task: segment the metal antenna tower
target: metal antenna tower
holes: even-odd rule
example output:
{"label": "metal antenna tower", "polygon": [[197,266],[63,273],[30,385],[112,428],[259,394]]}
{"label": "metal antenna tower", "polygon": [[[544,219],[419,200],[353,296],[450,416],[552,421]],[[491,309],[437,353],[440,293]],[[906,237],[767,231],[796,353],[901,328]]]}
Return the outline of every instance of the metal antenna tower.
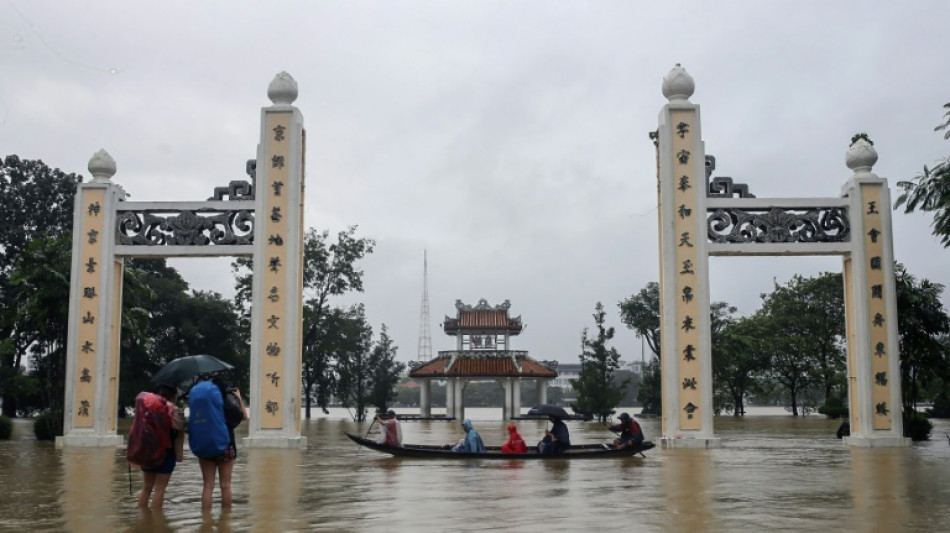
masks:
{"label": "metal antenna tower", "polygon": [[432,354],[429,305],[427,273],[427,250],[424,250],[424,269],[422,299],[421,304],[417,361],[428,361],[432,359]]}

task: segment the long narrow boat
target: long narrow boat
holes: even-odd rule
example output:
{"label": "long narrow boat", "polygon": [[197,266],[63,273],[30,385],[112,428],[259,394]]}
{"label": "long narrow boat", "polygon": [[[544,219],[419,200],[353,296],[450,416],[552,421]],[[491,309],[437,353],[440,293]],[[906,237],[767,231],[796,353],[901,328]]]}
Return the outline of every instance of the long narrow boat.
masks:
{"label": "long narrow boat", "polygon": [[422,458],[464,459],[501,459],[505,460],[566,459],[596,459],[630,457],[638,454],[643,455],[644,451],[654,448],[655,444],[650,441],[644,441],[640,446],[617,449],[612,447],[606,448],[600,444],[590,444],[572,445],[565,453],[556,455],[543,455],[538,453],[536,449],[531,449],[525,454],[503,454],[499,446],[487,447],[486,453],[474,453],[452,452],[447,446],[408,444],[399,447],[383,444],[348,433],[345,434],[356,443],[376,451],[399,457]]}

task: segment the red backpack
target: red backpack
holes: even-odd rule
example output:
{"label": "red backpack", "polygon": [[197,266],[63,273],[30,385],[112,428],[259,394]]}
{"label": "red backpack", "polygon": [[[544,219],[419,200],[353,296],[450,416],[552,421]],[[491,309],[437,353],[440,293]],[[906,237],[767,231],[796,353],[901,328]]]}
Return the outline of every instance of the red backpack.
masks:
{"label": "red backpack", "polygon": [[141,391],[135,398],[135,413],[128,439],[127,454],[128,462],[146,469],[158,468],[165,460],[167,455],[167,450],[171,445],[171,420],[168,401],[156,394]]}

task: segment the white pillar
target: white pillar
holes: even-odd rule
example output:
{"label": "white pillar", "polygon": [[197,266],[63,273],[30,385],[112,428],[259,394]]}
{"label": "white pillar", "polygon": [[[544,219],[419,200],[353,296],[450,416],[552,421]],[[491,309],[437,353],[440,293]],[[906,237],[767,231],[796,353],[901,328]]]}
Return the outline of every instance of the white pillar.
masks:
{"label": "white pillar", "polygon": [[464,419],[464,381],[460,378],[456,378],[454,385],[455,389],[455,409],[456,417],[460,419]]}
{"label": "white pillar", "polygon": [[424,417],[431,417],[431,379],[422,379],[420,382],[420,415]]}
{"label": "white pillar", "polygon": [[539,405],[547,403],[547,385],[546,380],[541,378],[536,378],[536,389],[537,404]]}
{"label": "white pillar", "polygon": [[707,246],[705,153],[701,134],[699,106],[688,101],[695,88],[692,77],[678,64],[663,80],[663,94],[669,101],[660,112],[658,134],[660,251],[661,257],[660,279],[662,364],[662,443],[668,447],[716,447],[720,441],[713,436],[711,342]]}
{"label": "white pillar", "polygon": [[449,418],[458,418],[456,410],[456,404],[455,400],[456,390],[455,384],[456,378],[447,378],[445,386],[446,396],[446,416]]}
{"label": "white pillar", "polygon": [[844,259],[844,271],[848,348],[849,399],[851,434],[843,440],[846,444],[865,447],[908,446],[911,440],[903,436],[900,361],[897,324],[896,293],[889,189],[886,180],[870,171],[878,157],[872,145],[865,139],[858,139],[847,151],[846,164],[855,172],[841,191],[850,201],[851,240],[853,244],[852,254]]}
{"label": "white pillar", "polygon": [[512,389],[511,382],[512,378],[509,377],[498,380],[503,388],[503,419],[508,419],[512,418],[513,407],[512,398]]}
{"label": "white pillar", "polygon": [[270,448],[307,447],[307,438],[300,436],[302,343],[302,298],[304,219],[303,201],[304,175],[304,135],[302,113],[291,104],[297,98],[297,83],[288,73],[280,72],[268,86],[268,96],[274,104],[262,109],[260,142],[257,159],[257,178],[255,194],[254,267],[252,294],[250,387],[252,391],[250,406],[249,435],[244,441],[245,446]]}
{"label": "white pillar", "polygon": [[512,390],[513,388],[512,397],[513,406],[512,411],[512,417],[519,417],[521,414],[521,382],[520,378],[512,378]]}
{"label": "white pillar", "polygon": [[56,446],[121,446],[125,441],[116,431],[118,381],[119,335],[121,324],[122,262],[115,260],[116,205],[127,196],[122,188],[110,180],[116,171],[115,160],[101,149],[89,161],[88,168],[94,177],[91,182],[78,185],[74,203],[73,238],[67,339],[64,417],[64,435],[56,440]]}

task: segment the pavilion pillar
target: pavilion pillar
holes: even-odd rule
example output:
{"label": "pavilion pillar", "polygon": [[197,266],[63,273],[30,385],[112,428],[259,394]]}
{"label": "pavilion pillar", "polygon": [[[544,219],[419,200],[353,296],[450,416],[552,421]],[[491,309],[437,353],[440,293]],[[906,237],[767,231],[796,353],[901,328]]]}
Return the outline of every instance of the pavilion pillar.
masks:
{"label": "pavilion pillar", "polygon": [[520,416],[521,412],[521,382],[520,378],[512,378],[512,413],[511,417],[514,418]]}
{"label": "pavilion pillar", "polygon": [[547,403],[547,399],[546,380],[539,377],[536,381],[536,386],[537,404],[539,405]]}
{"label": "pavilion pillar", "polygon": [[460,378],[456,378],[454,381],[454,386],[455,392],[454,396],[455,404],[455,416],[460,419],[464,418],[464,397],[463,393],[464,389],[464,381]]}
{"label": "pavilion pillar", "polygon": [[499,381],[504,390],[503,397],[503,419],[511,419],[513,410],[512,397],[512,378],[509,377]]}
{"label": "pavilion pillar", "polygon": [[420,381],[420,414],[424,417],[431,417],[431,379],[424,379]]}

